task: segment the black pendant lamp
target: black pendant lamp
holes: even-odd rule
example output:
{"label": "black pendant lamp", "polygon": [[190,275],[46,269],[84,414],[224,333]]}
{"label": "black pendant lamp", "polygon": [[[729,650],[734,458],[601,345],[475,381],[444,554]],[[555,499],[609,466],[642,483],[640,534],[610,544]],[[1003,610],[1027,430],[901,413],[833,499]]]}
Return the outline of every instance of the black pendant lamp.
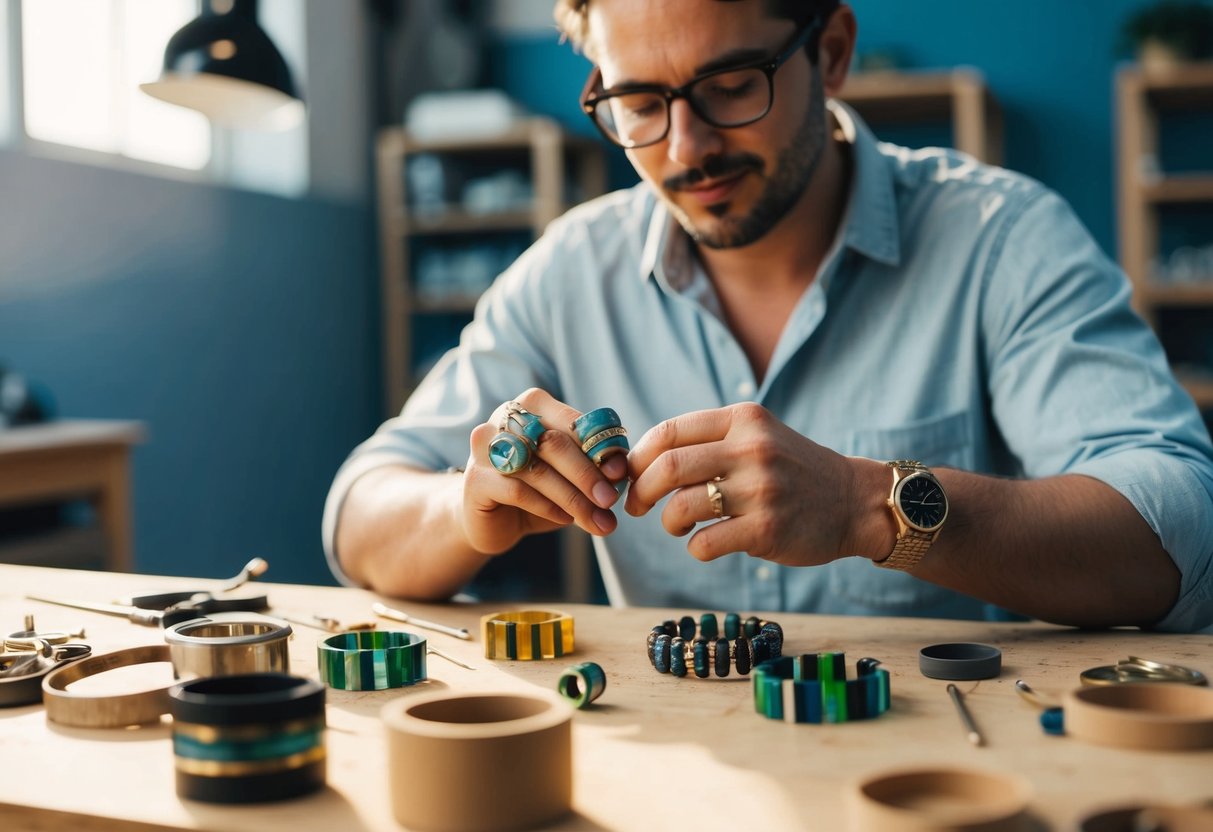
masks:
{"label": "black pendant lamp", "polygon": [[218,14],[207,1],[202,14],[175,33],[165,49],[162,77],[158,81],[139,85],[140,89],[153,97],[201,112],[216,124],[227,127],[267,130],[289,129],[301,122],[304,108],[287,64],[264,30],[257,24],[257,0],[233,0],[228,11]]}

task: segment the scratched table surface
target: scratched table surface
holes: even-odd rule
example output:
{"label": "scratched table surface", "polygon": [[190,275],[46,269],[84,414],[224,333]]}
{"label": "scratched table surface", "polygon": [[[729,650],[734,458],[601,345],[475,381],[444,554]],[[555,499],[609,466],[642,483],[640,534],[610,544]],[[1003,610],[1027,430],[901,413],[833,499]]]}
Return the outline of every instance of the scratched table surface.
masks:
{"label": "scratched table surface", "polygon": [[[594,660],[605,669],[609,685],[597,704],[574,714],[574,809],[554,829],[846,829],[848,791],[861,778],[899,767],[961,767],[1019,774],[1032,785],[1031,824],[1036,829],[1071,830],[1092,811],[1134,803],[1196,804],[1213,798],[1213,751],[1150,752],[1101,747],[1041,732],[1035,710],[1015,693],[1014,681],[1021,677],[1043,694],[1056,697],[1077,686],[1080,671],[1133,655],[1213,672],[1213,636],[1152,634],[1131,630],[1091,632],[1038,624],[771,614],[785,629],[785,654],[845,650],[849,677],[858,657],[877,657],[891,673],[891,710],[878,719],[835,725],[786,724],[755,714],[749,678],[696,679],[657,674],[645,656],[645,637],[654,623],[702,611],[563,605],[575,617],[576,651],[564,659],[531,662],[486,660],[477,630],[480,616],[502,606],[395,603],[363,590],[257,582],[237,592],[266,592],[275,613],[300,619],[320,614],[347,622],[372,619],[371,603],[381,599],[416,616],[474,631],[470,642],[380,620],[381,629],[410,629],[476,669],[468,670],[430,655],[428,682],[389,692],[327,691],[328,786],[322,792],[286,802],[234,807],[183,800],[175,794],[169,717],[157,725],[118,730],[80,729],[48,724],[41,706],[0,709],[0,830],[206,829],[227,832],[289,830],[400,830],[391,813],[385,732],[378,715],[385,702],[430,691],[504,692],[554,688],[561,671],[576,661]],[[0,566],[0,632],[20,630],[24,614],[32,613],[43,631],[84,627],[96,653],[162,642],[162,632],[124,620],[25,600],[27,594],[100,601],[147,592],[218,585],[199,579]],[[1003,672],[995,679],[959,684],[986,744],[970,745],[942,681],[926,678],[917,670],[920,647],[954,640],[993,643],[1003,650]],[[167,663],[116,670],[77,684],[128,691],[172,682]],[[315,645],[326,632],[296,625],[290,645],[292,673],[317,679]],[[475,784],[467,783],[468,799],[475,799]]]}

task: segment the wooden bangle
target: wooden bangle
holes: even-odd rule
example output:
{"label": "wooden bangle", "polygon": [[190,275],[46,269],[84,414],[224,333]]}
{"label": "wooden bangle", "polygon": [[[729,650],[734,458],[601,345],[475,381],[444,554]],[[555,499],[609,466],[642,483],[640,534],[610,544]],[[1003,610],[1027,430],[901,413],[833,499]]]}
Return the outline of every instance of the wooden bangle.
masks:
{"label": "wooden bangle", "polygon": [[1085,741],[1100,745],[1124,748],[1158,750],[1187,750],[1213,747],[1213,690],[1189,685],[1140,682],[1115,685],[1078,688],[1065,696],[1064,717],[1066,733]]}
{"label": "wooden bangle", "polygon": [[1032,792],[1030,784],[1020,776],[973,769],[941,768],[899,769],[864,778],[847,791],[849,828],[887,832],[919,832],[936,829],[963,830],[967,832],[1001,832],[1022,827]]}
{"label": "wooden bangle", "polygon": [[572,802],[571,718],[573,711],[554,691],[535,690],[526,694],[502,693],[427,694],[397,698],[385,705],[380,714],[388,732],[388,785],[394,817],[402,826],[413,829],[478,831],[483,830],[530,829],[542,826],[568,812]]}
{"label": "wooden bangle", "polygon": [[84,678],[122,667],[171,661],[169,645],[162,644],[124,649],[71,662],[52,671],[43,679],[42,692],[48,720],[65,725],[77,727],[112,728],[159,722],[161,716],[169,711],[168,685],[157,689],[127,694],[92,696],[67,691],[68,686]]}
{"label": "wooden bangle", "polygon": [[574,652],[574,621],[571,615],[558,611],[536,610],[515,611],[494,613],[481,617],[481,627],[486,659],[531,660],[557,658]]}

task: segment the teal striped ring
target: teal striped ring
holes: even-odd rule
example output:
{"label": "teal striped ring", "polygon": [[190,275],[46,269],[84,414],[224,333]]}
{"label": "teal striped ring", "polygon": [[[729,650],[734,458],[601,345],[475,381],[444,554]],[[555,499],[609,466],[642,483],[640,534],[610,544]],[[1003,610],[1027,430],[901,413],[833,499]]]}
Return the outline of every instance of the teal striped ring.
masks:
{"label": "teal striped ring", "polygon": [[627,431],[622,425],[619,415],[611,408],[604,407],[587,412],[573,421],[571,427],[581,445],[582,450],[596,465],[600,465],[608,456],[619,453],[627,453],[630,447],[627,437]]}
{"label": "teal striped ring", "polygon": [[490,442],[488,449],[490,462],[496,470],[509,477],[531,466],[541,436],[547,429],[538,416],[525,410],[516,402],[509,402],[506,406],[506,414],[501,424],[501,430]]}
{"label": "teal striped ring", "polygon": [[381,690],[408,686],[427,679],[426,666],[427,644],[425,637],[402,631],[357,631],[333,635],[323,640],[317,647],[320,680],[330,687],[345,690]]}
{"label": "teal striped ring", "polygon": [[759,664],[754,670],[753,689],[756,712],[772,719],[801,723],[839,723],[876,717],[888,710],[890,703],[889,673],[874,658],[860,658],[856,664],[856,679],[847,681],[845,666],[845,654],[839,651],[793,657],[787,656]]}
{"label": "teal striped ring", "polygon": [[601,696],[606,687],[606,675],[601,666],[593,662],[582,662],[567,668],[558,680],[557,690],[563,697],[577,708],[582,709]]}

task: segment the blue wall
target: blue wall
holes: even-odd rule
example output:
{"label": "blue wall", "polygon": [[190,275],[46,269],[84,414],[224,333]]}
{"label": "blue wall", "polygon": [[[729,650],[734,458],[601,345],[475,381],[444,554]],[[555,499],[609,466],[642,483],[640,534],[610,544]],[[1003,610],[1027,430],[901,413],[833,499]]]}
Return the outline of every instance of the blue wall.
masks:
{"label": "blue wall", "polygon": [[[0,152],[0,360],[53,390],[62,416],[140,419],[149,425],[149,441],[134,453],[137,566],[141,571],[215,576],[233,573],[251,554],[265,556],[278,580],[328,581],[317,533],[323,498],[337,464],[379,421],[378,312],[373,213],[368,207],[278,198]],[[860,23],[860,50],[896,50],[921,69],[967,64],[981,68],[1006,111],[1007,165],[1047,182],[1069,199],[1106,250],[1115,251],[1112,86],[1119,23],[1141,0],[1022,0],[1012,3],[975,3],[970,0],[853,0]],[[488,56],[492,80],[536,112],[552,115],[582,134],[594,134],[575,104],[589,66],[551,31],[494,43]],[[617,183],[635,181],[621,152],[612,156]]]}
{"label": "blue wall", "polygon": [[137,419],[148,424],[148,441],[133,454],[137,571],[200,576],[231,575],[253,554],[267,558],[272,580],[329,582],[320,546],[319,525],[324,495],[339,462],[378,422],[377,300],[373,217],[362,207],[272,197],[0,152],[0,361],[52,390],[60,416]]}
{"label": "blue wall", "polygon": [[[1104,248],[1114,253],[1113,81],[1121,22],[1145,0],[1019,0],[1015,2],[976,2],[965,0],[851,0],[859,22],[859,51],[889,50],[905,56],[907,67],[934,68],[968,65],[979,67],[1005,110],[1006,165],[1043,181],[1067,198]],[[590,65],[566,45],[560,45],[554,31],[499,41],[492,56],[493,81],[536,112],[555,116],[579,132],[592,133],[576,103]]]}

